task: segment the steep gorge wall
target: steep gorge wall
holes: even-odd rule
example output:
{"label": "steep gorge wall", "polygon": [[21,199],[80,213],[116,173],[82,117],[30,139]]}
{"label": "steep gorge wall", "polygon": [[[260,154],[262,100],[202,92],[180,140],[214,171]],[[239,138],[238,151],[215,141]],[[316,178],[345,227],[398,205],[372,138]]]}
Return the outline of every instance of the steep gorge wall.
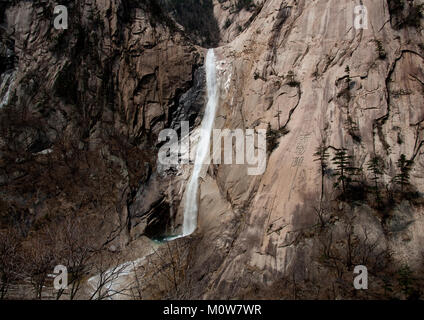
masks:
{"label": "steep gorge wall", "polygon": [[[306,281],[325,287],[324,275],[317,272],[321,265],[316,263],[323,249],[316,210],[325,210],[334,235],[334,243],[340,240],[342,250],[347,250],[347,234],[342,233],[349,220],[353,226],[357,243],[376,242],[376,253],[391,252],[396,265],[407,264],[416,270],[422,270],[423,222],[421,201],[400,200],[383,209],[372,208],[373,200],[340,201],[333,186],[335,165],[331,163],[322,184],[315,152],[323,140],[333,158],[333,149],[346,148],[357,166],[363,169],[364,179],[370,179],[367,163],[375,153],[384,160],[384,173],[382,187],[392,185],[391,181],[398,172],[397,161],[402,153],[413,162],[410,181],[421,198],[423,190],[423,101],[423,32],[421,27],[411,25],[400,27],[393,22],[397,17],[390,11],[386,1],[265,1],[260,12],[248,28],[231,42],[215,50],[224,70],[221,82],[230,81],[229,92],[222,95],[221,108],[215,126],[226,128],[266,128],[270,123],[272,130],[284,132],[270,156],[265,174],[259,177],[247,176],[245,166],[214,166],[212,177],[206,177],[202,185],[199,234],[203,237],[193,268],[198,297],[229,298],[256,287],[261,289],[252,295],[260,298],[263,291],[287,276],[296,281]],[[354,7],[362,3],[368,10],[368,30],[354,29]],[[351,280],[352,270],[349,266],[347,278]],[[347,77],[349,81],[347,91],[345,85]]]}
{"label": "steep gorge wall", "polygon": [[[194,123],[203,106],[202,78],[203,50],[192,44],[160,7],[156,1],[65,1],[69,15],[69,29],[56,31],[53,27],[55,1],[16,1],[2,2],[1,33],[1,65],[2,79],[13,71],[16,79],[10,86],[10,94],[7,105],[2,108],[2,165],[1,182],[8,189],[2,200],[8,208],[18,198],[18,209],[24,212],[33,206],[32,197],[59,199],[50,207],[36,206],[32,220],[43,218],[49,210],[81,212],[92,211],[81,204],[93,194],[99,194],[100,185],[94,188],[81,179],[81,175],[86,176],[86,165],[95,167],[94,161],[78,159],[92,155],[106,166],[114,167],[117,171],[99,169],[99,174],[92,172],[89,181],[96,180],[112,189],[94,208],[95,215],[101,212],[112,221],[105,233],[111,233],[111,238],[122,236],[121,244],[128,242],[131,236],[128,232],[132,224],[128,208],[138,190],[156,169],[157,136],[161,129],[169,127],[177,120],[190,120]],[[48,153],[47,160],[58,157],[60,164],[51,174],[61,185],[74,179],[79,181],[74,190],[71,184],[57,187],[54,195],[48,192],[50,181],[43,176],[50,171],[43,164]],[[62,170],[63,156],[70,158],[73,168]],[[17,155],[29,161],[22,164],[9,164]],[[105,180],[101,182],[105,175],[115,180],[110,184]],[[32,190],[26,185],[33,182],[38,186]],[[186,100],[190,100],[191,109],[187,111]],[[18,172],[26,172],[24,180]],[[71,155],[74,151],[78,156]]]}
{"label": "steep gorge wall", "polygon": [[[186,298],[281,297],[294,282],[310,281],[311,287],[326,286],[321,280],[329,278],[329,286],[339,280],[333,266],[319,259],[328,242],[334,242],[339,251],[346,250],[348,235],[361,244],[365,238],[375,245],[377,253],[390,251],[396,264],[407,264],[416,271],[422,268],[423,227],[422,202],[424,161],[421,148],[423,139],[423,32],[420,26],[398,24],[409,14],[388,8],[391,1],[339,1],[273,0],[255,1],[255,6],[235,10],[236,1],[212,1],[221,46],[215,49],[221,92],[220,108],[215,121],[215,128],[268,129],[274,138],[264,176],[247,176],[247,165],[212,165],[202,175],[200,191],[199,229],[189,240],[192,244],[185,278]],[[11,55],[2,49],[1,71],[17,70],[7,114],[16,108],[24,108],[39,124],[20,145],[25,156],[37,160],[38,152],[62,147],[61,137],[71,137],[80,151],[102,149],[109,162],[117,164],[119,175],[95,185],[91,191],[96,193],[111,182],[115,199],[100,206],[111,221],[107,231],[120,247],[132,251],[134,259],[148,253],[151,244],[147,238],[170,232],[181,223],[183,193],[190,173],[189,165],[164,175],[157,173],[156,162],[158,148],[157,135],[163,128],[178,126],[178,121],[190,119],[192,127],[199,123],[205,101],[203,60],[204,50],[193,43],[211,46],[210,39],[182,30],[177,18],[166,16],[155,1],[70,1],[70,30],[56,31],[51,27],[54,2],[48,1],[13,1],[8,4],[2,21],[1,40]],[[383,209],[375,206],[371,191],[360,199],[341,199],[334,185],[336,168],[331,163],[323,179],[315,154],[319,144],[327,146],[332,159],[336,149],[346,148],[357,166],[363,168],[363,179],[371,179],[366,165],[374,153],[383,160],[384,173],[381,177],[380,189],[392,188],[391,180],[398,173],[397,162],[401,154],[414,161],[410,175],[413,198],[397,198]],[[74,190],[58,190],[52,198],[59,199],[50,210],[96,212],[103,211],[78,203],[90,190],[88,185],[72,197]],[[353,27],[355,6],[362,3],[368,10],[368,30],[357,30]],[[341,291],[334,295],[309,292],[308,297],[338,298],[350,295]],[[267,290],[287,278],[292,282],[273,292]],[[26,182],[15,178],[11,181],[0,180],[3,185],[18,185]],[[43,216],[47,210],[40,206],[35,209],[36,217]],[[350,264],[343,274],[350,280],[352,272]],[[321,228],[317,211],[324,216],[325,226]],[[355,235],[344,233],[349,226],[354,226]],[[12,201],[17,194],[4,196],[2,201]],[[25,211],[32,201],[20,204]],[[7,153],[3,140],[1,154]],[[69,179],[72,175],[64,175],[61,180]],[[9,118],[1,123],[13,124]]]}

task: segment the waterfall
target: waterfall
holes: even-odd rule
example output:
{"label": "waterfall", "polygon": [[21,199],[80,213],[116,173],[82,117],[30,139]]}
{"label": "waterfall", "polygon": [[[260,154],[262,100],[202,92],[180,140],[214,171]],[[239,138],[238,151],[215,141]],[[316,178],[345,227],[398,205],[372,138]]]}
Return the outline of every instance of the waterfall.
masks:
{"label": "waterfall", "polygon": [[206,69],[207,99],[208,99],[203,119],[201,125],[200,136],[200,140],[198,141],[193,171],[186,190],[186,194],[184,210],[184,214],[183,231],[182,236],[187,236],[193,233],[197,227],[198,204],[199,184],[199,176],[203,167],[203,164],[207,163],[210,155],[210,143],[216,111],[218,103],[218,93],[216,73],[215,55],[213,49],[208,49],[205,65]]}
{"label": "waterfall", "polygon": [[209,49],[207,53],[205,64],[206,73],[207,95],[208,100],[206,106],[200,129],[200,138],[197,144],[194,167],[187,187],[185,193],[183,229],[180,235],[166,237],[166,238],[155,241],[160,242],[166,242],[175,240],[192,234],[197,228],[198,203],[199,187],[199,179],[203,166],[209,164],[210,154],[210,143],[216,111],[218,103],[218,93],[216,71],[215,55],[213,49]]}
{"label": "waterfall", "polygon": [[[216,73],[215,55],[213,49],[208,49],[205,65],[206,69],[207,97],[208,100],[206,106],[200,129],[200,138],[197,144],[194,167],[187,187],[185,193],[184,217],[182,234],[168,237],[157,242],[159,243],[171,241],[190,235],[196,230],[197,226],[199,184],[198,182],[203,166],[209,164],[210,148],[210,143],[216,111],[218,103],[218,93]],[[111,293],[109,299],[113,299],[113,295],[120,292],[119,290],[124,286],[127,279],[136,268],[143,263],[147,256],[153,253],[153,252],[133,262],[126,262],[114,268],[109,269],[103,274],[96,275],[88,279],[88,283],[91,288],[90,294],[94,294],[100,285],[106,296]],[[117,294],[115,298],[120,298],[122,294]],[[108,279],[102,284],[101,279]],[[96,297],[101,296],[97,292]]]}
{"label": "waterfall", "polygon": [[15,72],[10,72],[12,73],[4,73],[0,79],[2,80],[0,84],[0,108],[1,108],[8,104],[10,96],[10,93],[14,83],[15,77]]}

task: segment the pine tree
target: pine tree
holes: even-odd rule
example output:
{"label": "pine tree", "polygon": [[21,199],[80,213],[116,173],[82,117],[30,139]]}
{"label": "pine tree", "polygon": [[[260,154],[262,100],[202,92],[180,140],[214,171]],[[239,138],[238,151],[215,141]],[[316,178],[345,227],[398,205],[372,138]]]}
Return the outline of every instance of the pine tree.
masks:
{"label": "pine tree", "polygon": [[348,65],[347,65],[345,69],[345,72],[348,77],[348,78],[350,82],[350,69]]}
{"label": "pine tree", "polygon": [[391,283],[392,278],[387,276],[383,276],[382,280],[383,282],[384,295],[387,297],[389,297],[389,295],[393,293],[393,288],[392,281]]}
{"label": "pine tree", "polygon": [[351,79],[350,74],[350,70],[349,66],[346,66],[345,70],[346,76],[346,83],[349,91],[350,87]]}
{"label": "pine tree", "polygon": [[336,172],[337,180],[334,186],[339,187],[341,186],[342,195],[346,195],[347,190],[348,190],[353,182],[360,182],[353,179],[355,175],[356,176],[360,175],[361,169],[353,166],[352,161],[354,157],[347,155],[347,149],[344,148],[337,150],[337,151],[332,159],[332,163],[336,166]]}
{"label": "pine tree", "polygon": [[268,154],[271,154],[274,149],[278,147],[279,143],[278,139],[280,138],[278,131],[272,129],[270,123],[268,123],[266,134],[267,146],[267,150]]}
{"label": "pine tree", "polygon": [[413,290],[412,285],[414,280],[412,271],[411,271],[410,267],[406,264],[405,263],[398,271],[398,282],[401,287],[403,292],[407,299],[409,297]]}
{"label": "pine tree", "polygon": [[341,187],[342,193],[345,194],[347,185],[349,185],[350,181],[350,179],[347,174],[348,174],[348,169],[346,168],[350,167],[350,163],[352,158],[351,156],[347,155],[347,149],[343,148],[341,149],[336,151],[336,153],[332,160],[333,164],[336,164],[337,180],[335,184],[335,187],[340,187],[341,184]]}
{"label": "pine tree", "polygon": [[314,152],[314,157],[316,157],[314,161],[319,161],[320,165],[321,181],[322,191],[321,198],[322,198],[324,191],[324,179],[325,173],[328,167],[328,161],[329,155],[327,146],[323,143],[322,144],[318,146],[315,153]]}
{"label": "pine tree", "polygon": [[384,164],[382,160],[378,155],[374,154],[368,162],[367,164],[368,168],[368,170],[372,175],[371,180],[373,181],[374,185],[374,189],[376,196],[378,202],[380,203],[380,196],[378,191],[378,187],[380,179],[384,172],[383,170]]}
{"label": "pine tree", "polygon": [[294,72],[291,69],[287,74],[286,78],[287,80],[287,84],[292,87],[299,87],[300,84],[296,79]]}
{"label": "pine tree", "polygon": [[412,164],[413,164],[411,160],[407,160],[405,154],[402,154],[397,162],[397,166],[399,169],[400,173],[396,175],[393,179],[393,181],[401,187],[401,191],[404,192],[404,188],[410,184],[409,179],[410,181],[410,176],[409,174],[412,168]]}
{"label": "pine tree", "polygon": [[320,163],[320,171],[322,175],[324,175],[326,170],[328,167],[328,162],[329,154],[327,150],[328,149],[324,144],[320,144],[322,145],[318,146],[314,155],[317,158],[313,161],[319,161]]}

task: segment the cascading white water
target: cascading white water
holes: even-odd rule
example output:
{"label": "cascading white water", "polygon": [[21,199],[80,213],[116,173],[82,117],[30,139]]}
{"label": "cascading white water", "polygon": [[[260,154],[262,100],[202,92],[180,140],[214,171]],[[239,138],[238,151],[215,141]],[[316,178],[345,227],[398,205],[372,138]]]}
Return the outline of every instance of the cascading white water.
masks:
{"label": "cascading white water", "polygon": [[1,79],[3,80],[0,82],[0,108],[4,107],[9,101],[10,94],[15,78],[15,72],[10,72],[12,73],[4,73]]}
{"label": "cascading white water", "polygon": [[[209,163],[208,158],[210,154],[210,143],[214,121],[218,103],[218,93],[216,73],[215,55],[213,49],[209,49],[207,53],[206,62],[206,73],[207,91],[208,99],[200,130],[200,138],[197,144],[194,167],[190,180],[185,192],[186,196],[185,200],[183,230],[182,234],[165,238],[158,242],[166,242],[175,240],[192,234],[197,229],[198,202],[199,186],[198,182],[203,166]],[[108,270],[105,274],[108,278],[102,289],[106,291],[106,295],[118,292],[121,287],[125,282],[126,277],[130,276],[132,271],[135,271],[138,266],[145,260],[147,256],[153,253],[153,252],[133,262],[127,262],[118,266],[118,268]],[[92,277],[88,280],[88,284],[92,287],[92,293],[99,287],[100,281],[100,274]],[[118,299],[121,296],[117,295]]]}
{"label": "cascading white water", "polygon": [[182,237],[187,236],[193,233],[197,227],[199,181],[199,177],[202,168],[210,154],[210,143],[216,111],[218,103],[218,93],[216,73],[215,55],[213,49],[208,49],[205,65],[206,71],[207,97],[208,101],[205,110],[204,116],[201,124],[200,137],[197,146],[194,168],[188,185],[186,190],[186,194],[184,210],[184,219]]}

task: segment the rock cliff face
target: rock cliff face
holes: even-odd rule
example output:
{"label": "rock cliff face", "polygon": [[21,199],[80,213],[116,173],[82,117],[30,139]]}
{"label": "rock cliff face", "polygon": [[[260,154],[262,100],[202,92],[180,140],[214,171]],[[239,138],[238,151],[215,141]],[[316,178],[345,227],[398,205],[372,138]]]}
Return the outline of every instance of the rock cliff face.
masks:
{"label": "rock cliff face", "polygon": [[[106,168],[116,164],[119,175],[105,174],[113,186],[107,199],[94,208],[73,198],[66,187],[58,188],[55,194],[36,185],[16,194],[19,185],[28,183],[20,173],[25,169],[18,166],[6,169],[10,138],[5,132],[1,137],[2,170],[0,183],[11,188],[1,195],[6,205],[35,211],[30,221],[36,221],[50,210],[102,211],[109,222],[107,245],[113,243],[123,251],[130,251],[134,260],[152,251],[150,239],[174,233],[181,227],[184,191],[192,166],[186,165],[163,172],[157,170],[158,134],[164,128],[180,129],[180,121],[189,120],[192,131],[200,122],[205,102],[204,47],[216,47],[220,100],[215,129],[267,129],[267,168],[262,176],[248,176],[247,165],[212,165],[201,175],[199,225],[195,235],[174,243],[189,248],[179,283],[184,290],[176,290],[175,298],[294,298],[387,297],[383,291],[386,277],[393,279],[402,266],[419,274],[423,269],[424,115],[424,41],[422,25],[422,1],[320,0],[200,1],[192,4],[200,18],[188,21],[184,6],[175,1],[66,1],[69,11],[69,29],[59,31],[52,28],[54,2],[50,1],[2,1],[0,59],[2,111],[2,127],[18,127],[18,119],[4,116],[18,111],[32,116],[25,119],[25,136],[16,135],[13,152],[36,162],[39,153],[75,147],[74,152],[100,151]],[[367,294],[352,289],[354,265],[366,265],[375,284]],[[368,29],[354,28],[355,8],[358,4],[367,8]],[[147,275],[144,297],[156,297],[167,289],[152,290],[154,277]],[[83,195],[103,188],[101,183],[81,186]],[[38,204],[54,197],[59,203]],[[39,188],[37,205],[31,199]],[[101,180],[108,169],[96,173]],[[37,182],[40,176],[29,173]],[[405,291],[402,298],[413,294]]]}
{"label": "rock cliff face", "polygon": [[[69,30],[54,30],[53,25],[54,2],[45,1],[1,3],[5,7],[2,25],[2,99],[8,90],[9,112],[13,112],[13,107],[27,110],[37,124],[36,135],[30,134],[29,141],[22,141],[21,148],[34,154],[46,150],[60,140],[70,139],[77,142],[79,150],[103,149],[111,161],[116,163],[124,172],[121,181],[116,181],[119,191],[123,193],[121,207],[118,211],[120,228],[126,230],[129,223],[126,211],[127,203],[143,181],[147,179],[155,164],[154,156],[158,133],[161,129],[169,127],[176,118],[184,120],[185,115],[194,121],[202,105],[198,103],[197,113],[194,102],[192,110],[185,113],[182,96],[194,86],[195,77],[202,62],[202,51],[188,41],[171,20],[166,17],[156,2],[152,1],[143,2],[127,1],[112,2],[108,1],[67,3],[69,14]],[[15,124],[12,119],[5,119],[4,126]],[[35,123],[29,123],[28,127],[34,127]]]}
{"label": "rock cliff face", "polygon": [[[279,133],[278,146],[271,152],[265,174],[260,177],[248,177],[244,166],[217,166],[202,186],[200,233],[205,236],[198,271],[205,262],[209,266],[206,273],[198,278],[210,285],[206,297],[230,297],[258,286],[270,286],[289,274],[296,280],[316,281],[317,273],[313,257],[323,245],[316,225],[321,212],[330,223],[334,234],[352,223],[357,241],[378,242],[379,250],[389,250],[397,263],[422,268],[422,246],[424,240],[420,231],[423,225],[421,202],[402,199],[376,208],[374,201],[363,195],[355,199],[334,201],[336,196],[330,172],[336,169],[332,163],[321,178],[316,152],[319,146],[325,146],[333,158],[335,149],[345,148],[352,157],[353,166],[364,169],[360,179],[370,179],[369,160],[376,155],[382,160],[381,189],[389,184],[398,171],[397,164],[401,153],[413,162],[409,180],[421,197],[423,189],[423,159],[422,155],[423,127],[423,30],[410,21],[420,2],[410,3],[397,13],[392,9],[393,1],[361,1],[368,10],[368,30],[354,29],[354,7],[359,4],[349,1],[264,1],[258,14],[248,28],[230,43],[217,49],[224,71],[221,82],[230,81],[229,91],[222,90],[221,115],[216,122],[217,127],[240,128],[266,128],[269,123],[272,131]],[[344,233],[339,239],[334,235],[333,242],[350,238]],[[222,203],[215,215],[216,202]],[[350,244],[344,243],[341,250],[348,248]],[[325,288],[322,278],[317,281]],[[404,21],[401,27],[396,19]]]}

